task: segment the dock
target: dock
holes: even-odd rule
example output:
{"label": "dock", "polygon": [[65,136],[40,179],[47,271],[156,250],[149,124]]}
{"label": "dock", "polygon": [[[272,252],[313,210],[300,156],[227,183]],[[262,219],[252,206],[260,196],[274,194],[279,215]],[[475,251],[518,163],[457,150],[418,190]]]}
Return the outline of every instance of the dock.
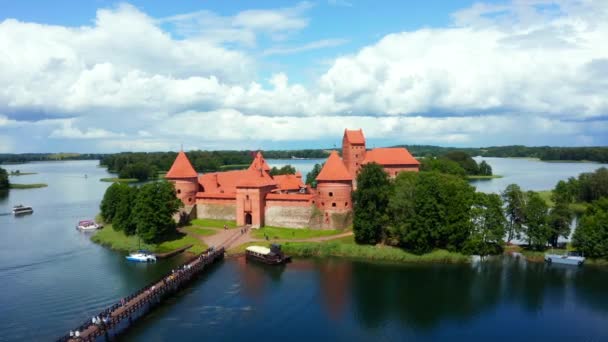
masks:
{"label": "dock", "polygon": [[100,318],[99,322],[93,323],[92,317],[88,318],[84,323],[72,331],[73,335],[69,333],[57,340],[62,342],[91,341],[108,341],[115,340],[119,334],[123,332],[137,319],[144,316],[147,312],[166,298],[175,293],[189,283],[216,261],[223,259],[225,252],[225,247],[215,249],[211,248],[184,263],[180,268],[169,273],[134,293],[122,299],[115,304],[105,309],[96,316]]}

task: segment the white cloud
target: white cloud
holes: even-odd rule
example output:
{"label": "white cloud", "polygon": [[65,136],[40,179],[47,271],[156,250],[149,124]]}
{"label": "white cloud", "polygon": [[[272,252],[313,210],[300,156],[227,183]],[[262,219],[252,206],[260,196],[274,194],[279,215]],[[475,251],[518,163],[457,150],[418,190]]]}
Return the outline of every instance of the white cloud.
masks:
{"label": "white cloud", "polygon": [[[608,43],[608,2],[595,1],[570,2],[535,0],[496,5],[478,4],[454,14],[452,26],[392,33],[358,51],[335,58],[310,84],[293,83],[286,72],[276,72],[265,83],[255,77],[262,62],[250,56],[260,34],[278,41],[304,29],[310,24],[306,14],[311,5],[303,2],[294,7],[271,10],[251,10],[224,17],[206,10],[157,20],[128,4],[98,11],[93,25],[74,28],[30,23],[10,19],[0,22],[0,110],[12,115],[0,117],[0,133],[32,126],[56,140],[81,138],[99,141],[101,148],[156,150],[178,146],[186,136],[193,146],[242,146],[244,141],[265,139],[276,141],[339,139],[345,127],[362,127],[370,138],[404,140],[411,143],[477,143],[501,138],[522,140],[532,130],[540,137],[569,136],[580,142],[597,141],[608,129],[606,122],[586,122],[608,114]],[[345,43],[338,39],[323,39],[300,45],[288,42],[259,51],[257,57],[291,54]],[[18,116],[33,109],[54,118],[27,124]],[[183,36],[177,39],[165,27],[172,24]],[[121,122],[121,133],[114,132],[114,123]]]}
{"label": "white cloud", "polygon": [[264,50],[263,55],[281,55],[292,54],[307,51],[325,48],[339,46],[344,44],[348,42],[348,40],[342,39],[325,39],[311,42],[299,46],[283,47],[285,46],[278,47],[274,47]]}

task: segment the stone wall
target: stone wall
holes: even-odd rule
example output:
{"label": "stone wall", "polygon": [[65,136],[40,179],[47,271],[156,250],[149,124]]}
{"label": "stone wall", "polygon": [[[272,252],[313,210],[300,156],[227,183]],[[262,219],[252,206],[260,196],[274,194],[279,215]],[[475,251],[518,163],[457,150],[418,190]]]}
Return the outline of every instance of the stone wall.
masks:
{"label": "stone wall", "polygon": [[309,227],[309,222],[312,215],[313,209],[312,205],[303,206],[299,205],[295,206],[274,205],[269,202],[268,201],[265,212],[265,225],[268,226],[282,227],[297,228],[305,228]]}
{"label": "stone wall", "polygon": [[197,208],[197,218],[221,219],[222,220],[236,220],[236,205],[232,200],[233,204],[206,203],[202,203],[199,201],[196,206]]}

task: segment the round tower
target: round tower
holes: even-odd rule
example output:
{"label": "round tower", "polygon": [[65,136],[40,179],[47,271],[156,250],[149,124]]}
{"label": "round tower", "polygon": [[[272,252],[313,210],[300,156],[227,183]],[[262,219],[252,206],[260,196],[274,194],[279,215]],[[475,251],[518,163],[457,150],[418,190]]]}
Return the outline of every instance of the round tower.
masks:
{"label": "round tower", "polygon": [[198,173],[195,171],[186,155],[183,151],[180,151],[177,156],[172,166],[165,176],[166,179],[174,184],[176,192],[176,196],[186,205],[194,205],[196,201],[196,194],[199,188],[198,181]]}
{"label": "round tower", "polygon": [[318,208],[324,211],[348,211],[352,209],[351,192],[352,194],[352,177],[338,155],[337,152],[333,151],[316,179],[317,183],[317,200],[316,204]]}

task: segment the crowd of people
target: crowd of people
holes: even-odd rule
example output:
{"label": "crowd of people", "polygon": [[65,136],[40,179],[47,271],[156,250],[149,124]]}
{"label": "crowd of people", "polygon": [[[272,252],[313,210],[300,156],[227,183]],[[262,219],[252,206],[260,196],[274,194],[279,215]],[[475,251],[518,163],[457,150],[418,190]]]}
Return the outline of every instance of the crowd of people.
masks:
{"label": "crowd of people", "polygon": [[205,261],[209,259],[216,251],[214,247],[210,247],[198,256],[191,259],[187,262],[177,269],[172,269],[171,272],[162,277],[162,281],[156,281],[128,296],[120,299],[120,302],[114,304],[86,321],[74,330],[70,330],[68,334],[57,340],[61,342],[72,340],[83,340],[82,333],[93,325],[98,327],[98,333],[91,336],[87,336],[87,340],[92,340],[102,332],[112,327],[120,321],[120,317],[113,316],[113,314],[118,308],[134,305],[129,303],[135,298],[145,293],[147,298],[154,298],[166,292],[166,290],[182,283],[184,278],[189,278],[197,271],[205,265]]}

